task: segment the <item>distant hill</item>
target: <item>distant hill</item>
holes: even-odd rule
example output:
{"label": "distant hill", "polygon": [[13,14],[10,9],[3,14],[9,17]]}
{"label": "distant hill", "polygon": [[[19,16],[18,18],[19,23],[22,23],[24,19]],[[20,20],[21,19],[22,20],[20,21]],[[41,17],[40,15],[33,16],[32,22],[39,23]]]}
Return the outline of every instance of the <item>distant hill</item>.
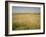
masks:
{"label": "distant hill", "polygon": [[40,13],[12,13],[13,15],[18,14],[35,14],[40,15]]}

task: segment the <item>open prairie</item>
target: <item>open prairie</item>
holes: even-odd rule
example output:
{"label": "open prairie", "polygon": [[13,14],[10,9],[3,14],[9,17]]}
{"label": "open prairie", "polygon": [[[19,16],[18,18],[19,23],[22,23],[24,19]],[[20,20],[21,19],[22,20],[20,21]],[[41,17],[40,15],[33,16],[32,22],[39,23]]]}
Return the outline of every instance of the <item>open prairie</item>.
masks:
{"label": "open prairie", "polygon": [[20,13],[16,14],[12,14],[12,30],[29,30],[34,29],[32,30],[36,29],[40,29],[40,14],[38,13]]}

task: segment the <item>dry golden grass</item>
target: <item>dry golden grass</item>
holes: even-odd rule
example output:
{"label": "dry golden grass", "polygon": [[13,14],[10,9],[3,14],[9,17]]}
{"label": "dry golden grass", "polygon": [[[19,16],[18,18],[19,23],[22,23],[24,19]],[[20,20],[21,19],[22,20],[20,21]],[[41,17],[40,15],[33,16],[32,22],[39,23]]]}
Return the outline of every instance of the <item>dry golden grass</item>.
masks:
{"label": "dry golden grass", "polygon": [[20,30],[33,29],[40,29],[40,14],[35,13],[37,14],[30,13],[32,14],[13,14],[12,19],[13,26],[12,24],[13,28],[14,31],[16,28],[16,30]]}

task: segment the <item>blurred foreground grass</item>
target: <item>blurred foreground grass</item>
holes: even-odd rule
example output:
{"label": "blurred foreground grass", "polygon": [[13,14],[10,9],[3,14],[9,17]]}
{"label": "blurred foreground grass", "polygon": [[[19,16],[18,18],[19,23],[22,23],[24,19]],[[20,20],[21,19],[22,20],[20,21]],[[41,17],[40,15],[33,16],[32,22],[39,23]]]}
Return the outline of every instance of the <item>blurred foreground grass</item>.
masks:
{"label": "blurred foreground grass", "polygon": [[38,25],[34,25],[36,24],[30,25],[30,26],[23,23],[19,24],[21,23],[13,23],[12,28],[14,30],[24,30],[35,29],[40,29],[40,26]]}

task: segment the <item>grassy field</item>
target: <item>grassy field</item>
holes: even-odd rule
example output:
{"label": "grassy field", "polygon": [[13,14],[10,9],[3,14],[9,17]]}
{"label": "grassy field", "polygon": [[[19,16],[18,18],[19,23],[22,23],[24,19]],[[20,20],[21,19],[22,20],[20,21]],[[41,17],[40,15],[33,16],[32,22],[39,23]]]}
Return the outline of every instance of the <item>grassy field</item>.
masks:
{"label": "grassy field", "polygon": [[24,13],[26,14],[18,13],[20,14],[12,14],[12,30],[27,30],[34,29],[32,30],[36,29],[40,29],[40,14],[38,13],[32,13],[28,14]]}

